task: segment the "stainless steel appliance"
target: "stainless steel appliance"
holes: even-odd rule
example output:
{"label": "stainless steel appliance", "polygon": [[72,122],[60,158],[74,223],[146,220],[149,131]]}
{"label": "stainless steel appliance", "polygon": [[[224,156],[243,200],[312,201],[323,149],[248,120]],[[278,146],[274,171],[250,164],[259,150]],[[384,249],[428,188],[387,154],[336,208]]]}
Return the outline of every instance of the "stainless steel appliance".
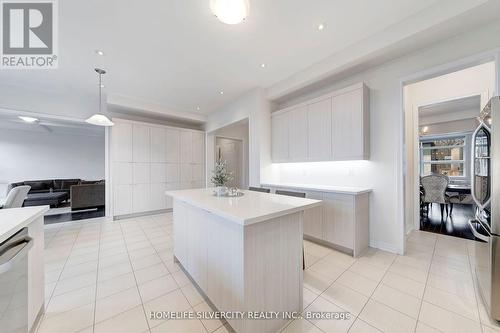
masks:
{"label": "stainless steel appliance", "polygon": [[4,242],[0,244],[0,327],[1,332],[10,333],[28,333],[28,278],[27,274],[28,270],[27,254],[33,244],[33,240],[28,235],[28,229],[24,228]]}
{"label": "stainless steel appliance", "polygon": [[469,221],[474,236],[478,239],[474,247],[474,258],[473,262],[476,274],[476,281],[482,298],[491,317],[496,320],[500,320],[500,96],[491,99],[485,108],[481,111],[479,119],[480,124],[473,134],[472,145],[472,196],[476,204],[475,219]]}

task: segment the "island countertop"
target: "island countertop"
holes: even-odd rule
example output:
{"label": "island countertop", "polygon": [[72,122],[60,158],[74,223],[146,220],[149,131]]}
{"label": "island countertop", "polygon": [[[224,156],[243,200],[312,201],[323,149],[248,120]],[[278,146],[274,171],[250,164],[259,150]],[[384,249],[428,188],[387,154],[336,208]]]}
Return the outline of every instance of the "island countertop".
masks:
{"label": "island countertop", "polygon": [[28,225],[32,222],[37,218],[44,215],[45,212],[49,210],[49,206],[35,206],[31,207],[16,208],[4,209],[0,209],[0,243],[6,240],[20,230]]}
{"label": "island countertop", "polygon": [[355,195],[367,193],[371,192],[373,190],[370,188],[357,187],[337,186],[314,185],[308,184],[286,183],[261,183],[261,186],[265,187],[282,188],[295,189],[315,191],[336,193],[343,194],[350,194]]}
{"label": "island countertop", "polygon": [[217,215],[242,225],[248,225],[297,212],[307,209],[319,206],[322,204],[321,200],[317,200],[265,193],[243,190],[244,195],[240,197],[218,197],[213,194],[214,189],[209,188],[205,189],[195,189],[171,191],[166,191],[166,195],[200,208]]}

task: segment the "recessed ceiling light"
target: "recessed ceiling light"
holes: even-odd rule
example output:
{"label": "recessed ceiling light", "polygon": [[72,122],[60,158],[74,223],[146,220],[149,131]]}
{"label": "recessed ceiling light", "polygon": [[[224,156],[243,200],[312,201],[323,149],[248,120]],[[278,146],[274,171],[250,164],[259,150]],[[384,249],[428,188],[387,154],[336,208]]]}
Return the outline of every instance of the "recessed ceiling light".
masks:
{"label": "recessed ceiling light", "polygon": [[95,53],[100,56],[104,56],[105,55],[104,51],[100,50],[96,49],[98,50],[95,50]]}
{"label": "recessed ceiling light", "polygon": [[201,109],[200,106],[197,106],[196,109],[198,111]]}
{"label": "recessed ceiling light", "polygon": [[213,13],[221,22],[228,24],[237,24],[243,21],[248,16],[249,12],[249,0],[210,0],[210,6]]}
{"label": "recessed ceiling light", "polygon": [[37,118],[26,116],[19,116],[18,118],[28,123],[34,123],[40,120]]}
{"label": "recessed ceiling light", "polygon": [[325,29],[325,25],[326,24],[322,23],[318,25],[317,28],[320,32],[321,31]]}
{"label": "recessed ceiling light", "polygon": [[219,93],[221,94],[219,95],[223,95],[224,93],[225,92],[221,90]]}
{"label": "recessed ceiling light", "polygon": [[263,62],[260,66],[261,68],[265,68],[266,66],[265,62],[264,64]]}
{"label": "recessed ceiling light", "polygon": [[102,88],[105,88],[105,85],[104,84],[100,84],[101,89]]}

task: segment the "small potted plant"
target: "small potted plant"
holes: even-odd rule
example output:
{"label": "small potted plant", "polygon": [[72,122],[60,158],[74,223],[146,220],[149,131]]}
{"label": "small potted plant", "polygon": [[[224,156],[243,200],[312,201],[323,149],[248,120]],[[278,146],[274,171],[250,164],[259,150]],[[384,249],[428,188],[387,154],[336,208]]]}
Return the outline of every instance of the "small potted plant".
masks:
{"label": "small potted plant", "polygon": [[212,173],[211,182],[214,184],[216,193],[219,196],[223,195],[227,192],[227,188],[226,184],[233,179],[232,172],[227,170],[227,161],[223,160],[219,160],[215,165],[215,167]]}

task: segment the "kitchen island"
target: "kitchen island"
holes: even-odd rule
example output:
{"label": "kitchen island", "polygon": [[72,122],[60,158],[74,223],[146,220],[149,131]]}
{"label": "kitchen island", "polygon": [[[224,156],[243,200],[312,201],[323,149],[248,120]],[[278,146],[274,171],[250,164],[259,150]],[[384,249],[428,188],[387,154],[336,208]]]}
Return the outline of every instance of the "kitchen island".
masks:
{"label": "kitchen island", "polygon": [[[49,206],[35,206],[22,208],[0,209],[0,235],[1,253],[0,278],[2,282],[0,286],[0,303],[7,306],[2,309],[3,315],[0,319],[0,332],[16,332],[33,331],[44,312],[45,289],[44,278],[44,213],[49,210]],[[20,237],[20,233],[24,234],[27,252],[22,260],[17,257],[9,258],[9,244]]]}
{"label": "kitchen island", "polygon": [[[284,312],[302,312],[302,255],[303,219],[304,211],[321,205],[321,201],[266,193],[247,191],[240,197],[215,197],[212,189],[191,189],[193,190],[166,191],[167,195],[173,197],[174,241],[174,256],[214,307],[219,311],[243,313],[243,318],[225,318],[236,332],[253,332],[274,333],[283,327],[289,319],[283,317]],[[271,319],[250,319],[250,314],[258,316],[264,312],[274,312],[278,314]]]}

